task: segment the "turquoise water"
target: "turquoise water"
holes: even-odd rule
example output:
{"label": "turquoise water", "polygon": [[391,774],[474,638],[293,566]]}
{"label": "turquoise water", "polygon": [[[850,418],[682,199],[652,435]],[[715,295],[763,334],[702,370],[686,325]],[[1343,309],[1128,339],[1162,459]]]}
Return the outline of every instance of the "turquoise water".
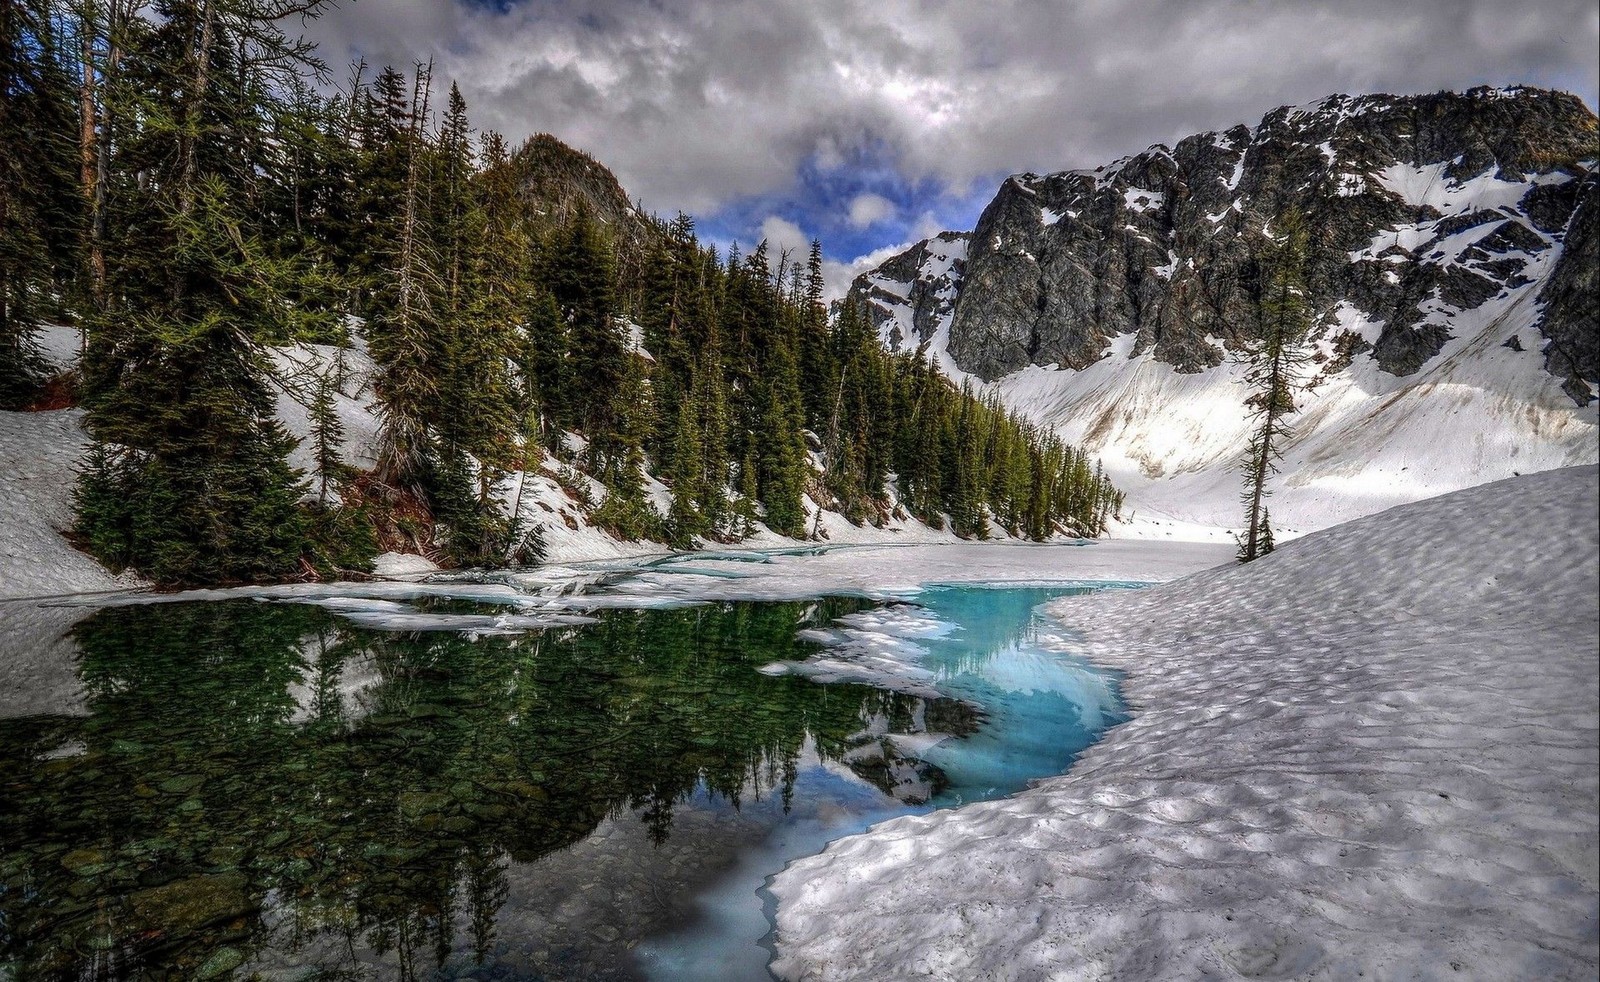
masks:
{"label": "turquoise water", "polygon": [[[929,587],[908,603],[882,604],[856,598],[712,604],[675,609],[590,611],[599,622],[499,637],[364,629],[321,607],[245,600],[102,609],[72,628],[73,668],[85,689],[81,711],[0,720],[0,978],[492,979],[761,977],[768,955],[764,881],[787,861],[886,818],[1007,794],[1063,768],[1121,714],[1114,678],[1042,645],[1038,603],[1085,587]],[[814,640],[847,627],[884,642],[916,645],[911,662],[937,679],[938,696],[888,679],[827,684],[759,669],[828,654]],[[492,613],[492,599],[418,601],[430,613]]]}

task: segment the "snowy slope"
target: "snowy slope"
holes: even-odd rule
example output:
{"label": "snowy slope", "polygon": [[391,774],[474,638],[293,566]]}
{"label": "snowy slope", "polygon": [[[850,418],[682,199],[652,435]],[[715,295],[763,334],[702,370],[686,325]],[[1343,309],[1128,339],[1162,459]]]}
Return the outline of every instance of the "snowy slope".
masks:
{"label": "snowy slope", "polygon": [[0,528],[0,599],[109,590],[139,585],[132,577],[117,577],[71,546],[62,533],[73,525],[71,491],[76,481],[78,463],[88,447],[80,410],[70,409],[35,413],[0,412]]}
{"label": "snowy slope", "polygon": [[1058,601],[1050,610],[1066,624],[1060,645],[1127,672],[1122,688],[1135,716],[1089,750],[1070,772],[1008,799],[891,821],[795,863],[777,877],[777,974],[790,979],[1593,979],[1600,966],[1600,650],[1599,471],[1590,465],[1516,478],[1385,511],[1302,539],[1253,564],[1210,571],[1144,591]]}
{"label": "snowy slope", "polygon": [[[1454,338],[1413,376],[1385,374],[1371,358],[1357,358],[1347,370],[1327,376],[1302,395],[1269,505],[1276,526],[1299,531],[1314,530],[1398,504],[1517,474],[1594,462],[1600,457],[1600,402],[1579,409],[1542,367],[1536,355],[1536,279],[1499,301],[1453,316]],[[1054,428],[1101,459],[1115,482],[1128,493],[1131,512],[1149,511],[1199,525],[1236,527],[1240,519],[1238,465],[1250,430],[1237,363],[1185,375],[1147,352],[1132,355],[1133,335],[1117,339],[1101,361],[1080,372],[1029,367],[995,383],[1006,404]],[[1341,329],[1372,336],[1383,324],[1347,305],[1335,312]],[[1514,352],[1503,343],[1519,336],[1528,350]]]}

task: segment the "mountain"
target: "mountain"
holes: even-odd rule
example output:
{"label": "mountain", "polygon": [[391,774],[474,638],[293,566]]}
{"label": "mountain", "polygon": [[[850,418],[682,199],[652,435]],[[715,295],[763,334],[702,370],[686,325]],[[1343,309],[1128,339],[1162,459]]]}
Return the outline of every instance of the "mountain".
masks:
{"label": "mountain", "polygon": [[971,233],[946,233],[918,244],[857,278],[850,291],[891,349],[923,347],[953,377],[993,384],[1007,402],[1099,455],[1137,508],[1211,526],[1237,526],[1237,463],[1248,431],[1233,351],[1257,330],[1260,248],[1279,213],[1297,208],[1312,231],[1306,279],[1315,311],[1315,360],[1270,508],[1279,524],[1303,530],[1499,477],[1596,460],[1600,338],[1595,278],[1600,265],[1600,194],[1595,113],[1564,93],[1519,87],[1417,96],[1337,96],[1271,111],[1256,125],[1199,134],[1092,169],[1006,179]]}
{"label": "mountain", "polygon": [[541,133],[527,139],[506,162],[523,205],[538,224],[560,227],[571,222],[581,210],[606,229],[615,255],[621,280],[638,279],[649,250],[661,237],[655,224],[629,197],[612,171],[589,154],[571,146],[552,135]]}

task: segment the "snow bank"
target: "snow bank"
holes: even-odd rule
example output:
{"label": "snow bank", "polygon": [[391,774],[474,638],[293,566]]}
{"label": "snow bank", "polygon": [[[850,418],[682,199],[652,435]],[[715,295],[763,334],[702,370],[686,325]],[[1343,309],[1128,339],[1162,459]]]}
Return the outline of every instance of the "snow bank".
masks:
{"label": "snow bank", "polygon": [[372,565],[373,576],[383,579],[398,579],[421,578],[438,571],[440,567],[425,557],[418,555],[386,552],[374,557]]}
{"label": "snow bank", "polygon": [[1051,611],[1086,632],[1090,657],[1128,672],[1123,691],[1136,716],[1089,750],[1072,771],[1009,799],[888,822],[790,866],[772,885],[779,902],[776,971],[785,978],[1366,978],[1593,979],[1600,961],[1596,914],[1600,875],[1600,692],[1597,688],[1600,474],[1592,465],[1517,478],[1386,511],[1303,539],[1248,567],[1228,567],[1144,591],[1061,601]]}
{"label": "snow bank", "polygon": [[77,478],[77,464],[88,448],[80,410],[70,409],[46,412],[26,413],[0,411],[0,516],[0,599],[112,590],[140,585],[136,579],[116,576],[70,545],[61,533],[73,523],[71,493]]}

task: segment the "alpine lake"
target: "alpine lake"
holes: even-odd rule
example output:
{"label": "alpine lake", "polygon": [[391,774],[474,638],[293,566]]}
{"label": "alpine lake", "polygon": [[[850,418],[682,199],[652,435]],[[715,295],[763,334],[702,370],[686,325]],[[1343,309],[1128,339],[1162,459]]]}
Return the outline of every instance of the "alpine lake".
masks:
{"label": "alpine lake", "polygon": [[[0,979],[766,979],[773,904],[763,884],[787,862],[885,819],[1009,794],[1063,769],[1108,726],[1124,718],[1114,675],[1039,642],[1041,602],[1093,586],[932,586],[903,601],[830,596],[799,602],[741,601],[587,611],[586,621],[511,632],[382,629],[350,620],[334,605],[235,599],[100,607],[72,624],[67,646],[81,691],[81,710],[0,718]],[[913,646],[927,685],[826,681],[777,669],[826,654],[830,638]],[[428,595],[410,600],[409,611],[479,621],[498,612],[493,601]]]}

